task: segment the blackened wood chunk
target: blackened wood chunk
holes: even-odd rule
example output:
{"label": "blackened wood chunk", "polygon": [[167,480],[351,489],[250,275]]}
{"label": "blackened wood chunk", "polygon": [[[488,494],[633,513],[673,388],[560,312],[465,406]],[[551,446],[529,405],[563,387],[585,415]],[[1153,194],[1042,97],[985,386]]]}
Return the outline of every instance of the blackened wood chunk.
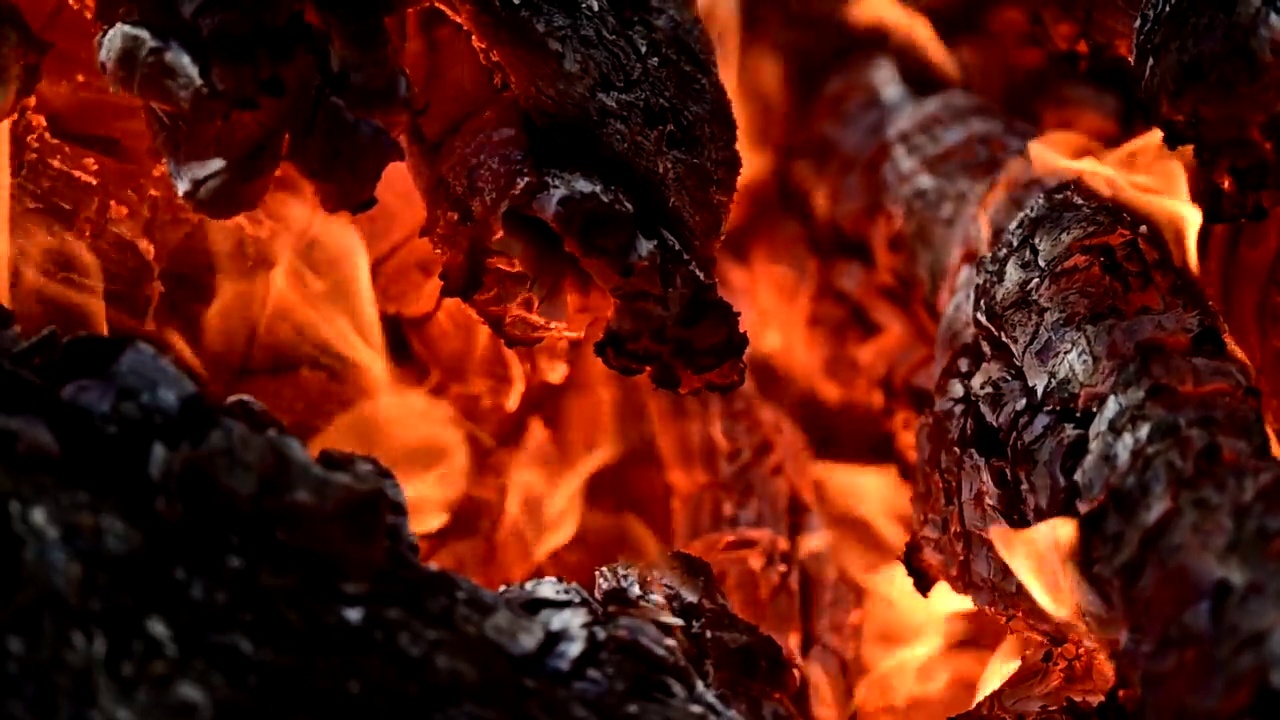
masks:
{"label": "blackened wood chunk", "polygon": [[24,344],[12,326],[12,314],[0,312],[0,562],[6,580],[0,588],[0,715],[18,720],[70,717],[222,718],[421,717],[482,718],[737,718],[700,678],[703,659],[669,638],[661,622],[633,611],[608,610],[577,586],[549,578],[498,594],[419,563],[402,495],[388,472],[371,459],[325,452],[318,459],[243,399],[226,411],[205,402],[195,384],[147,344],[86,335],[65,341],[47,333]]}
{"label": "blackened wood chunk", "polygon": [[721,85],[709,40],[690,3],[683,0],[552,0],[534,3],[499,0],[448,0],[460,21],[493,58],[534,123],[559,135],[560,150],[586,158],[602,155],[612,180],[623,182],[647,211],[663,213],[663,224],[695,261],[711,262],[734,195],[740,162],[735,146],[736,127],[725,89]]}
{"label": "blackened wood chunk", "polygon": [[518,3],[460,0],[409,12],[405,65],[413,85],[415,115],[408,134],[410,164],[429,211],[425,231],[444,255],[443,294],[464,299],[510,346],[531,345],[559,335],[579,335],[600,314],[611,318],[595,349],[608,367],[627,375],[647,374],[658,387],[679,392],[734,389],[744,382],[746,337],[739,327],[738,314],[718,293],[714,256],[721,239],[740,168],[734,119],[703,28],[687,3],[670,0]]}
{"label": "blackened wood chunk", "polygon": [[1210,220],[1259,217],[1280,202],[1280,159],[1275,148],[1280,137],[1280,65],[1277,61],[1275,29],[1280,21],[1280,9],[1267,0],[1146,0],[1138,20],[1133,53],[1134,67],[1142,81],[1143,93],[1170,145],[1193,144],[1203,184],[1198,199]]}
{"label": "blackened wood chunk", "polygon": [[[128,2],[105,3],[96,10],[105,27],[98,39],[99,67],[117,88],[146,101],[149,124],[178,193],[201,213],[219,219],[254,209],[266,194],[279,163],[287,159],[313,182],[325,210],[360,212],[372,206],[374,189],[386,165],[404,158],[399,144],[376,119],[354,115],[341,95],[350,92],[351,74],[335,61],[355,62],[353,46],[344,46],[345,53],[331,52],[329,36],[305,19],[302,3],[280,0],[255,3],[209,1],[180,4]],[[375,95],[391,107],[375,108],[391,118],[404,97],[389,91]],[[365,24],[380,25],[385,19],[370,3]],[[356,73],[385,84],[390,71]],[[388,61],[380,55],[372,63],[380,69]]]}
{"label": "blackened wood chunk", "polygon": [[714,571],[706,561],[681,551],[671,554],[665,567],[621,564],[600,569],[596,575],[596,593],[602,603],[613,612],[633,613],[656,620],[677,641],[684,655],[722,700],[747,719],[799,719],[799,672],[778,643],[756,626],[734,614],[717,584]]}
{"label": "blackened wood chunk", "polygon": [[1034,611],[985,538],[992,526],[1024,527],[1063,514],[1080,517],[1079,569],[1100,602],[1089,611],[1102,637],[1113,638],[1122,685],[1140,689],[1137,716],[1155,718],[1261,718],[1277,699],[1273,654],[1280,603],[1280,573],[1274,553],[1280,468],[1272,457],[1249,365],[1226,340],[1225,328],[1194,279],[1176,263],[1168,244],[1146,224],[1078,185],[1064,185],[1043,194],[1010,224],[978,267],[971,312],[973,334],[953,351],[938,380],[936,407],[921,429],[921,468],[928,469],[917,497],[917,557],[982,605],[1034,618]]}

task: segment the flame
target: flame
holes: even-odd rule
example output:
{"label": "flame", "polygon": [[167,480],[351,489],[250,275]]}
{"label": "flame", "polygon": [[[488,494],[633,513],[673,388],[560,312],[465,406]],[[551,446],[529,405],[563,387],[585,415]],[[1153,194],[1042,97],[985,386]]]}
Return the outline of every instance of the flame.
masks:
{"label": "flame", "polygon": [[359,389],[357,401],[331,420],[311,441],[312,449],[329,448],[374,456],[388,466],[403,484],[414,531],[425,534],[441,527],[465,490],[469,463],[466,435],[452,408],[446,403],[398,379],[388,357],[371,278],[369,257],[364,240],[348,217],[325,215],[308,192],[274,192],[261,209],[231,221],[209,224],[217,275],[216,295],[205,316],[202,360],[248,371],[271,371],[297,363],[333,375],[337,385]]}
{"label": "flame", "polygon": [[607,370],[595,364],[577,367],[587,391],[569,396],[570,407],[554,436],[542,418],[532,420],[511,461],[506,480],[506,491],[497,533],[498,553],[504,573],[513,580],[526,579],[538,565],[567,544],[578,530],[586,509],[586,491],[589,480],[601,469],[617,460],[623,449],[622,436],[615,414],[619,390],[616,381],[603,375]]}
{"label": "flame", "polygon": [[766,176],[772,168],[774,162],[771,139],[767,136],[771,125],[769,115],[784,105],[786,93],[783,63],[778,56],[763,48],[754,46],[748,53],[744,44],[740,0],[698,0],[697,10],[713,42],[720,76],[728,95],[738,127],[737,146],[742,164],[739,180],[740,188]]}
{"label": "flame", "polygon": [[39,328],[54,325],[64,332],[107,333],[108,327],[104,277],[101,264],[82,237],[76,233],[54,230],[47,232],[17,227],[10,237],[11,299],[18,322],[22,327]]}
{"label": "flame", "polygon": [[845,10],[845,20],[855,28],[882,31],[918,52],[951,83],[957,83],[963,75],[959,61],[938,34],[931,22],[922,12],[905,5],[899,0],[850,0]]}
{"label": "flame", "polygon": [[11,225],[10,210],[12,190],[11,149],[12,118],[0,121],[0,303],[8,307],[12,307],[10,281],[11,239]]}
{"label": "flame", "polygon": [[1004,630],[977,611],[972,601],[941,581],[925,596],[920,596],[897,557],[908,536],[911,515],[910,488],[894,467],[819,463],[814,468],[815,493],[828,531],[821,538],[809,538],[809,553],[823,548],[843,574],[864,590],[861,649],[867,672],[854,691],[854,704],[859,718],[940,720],[967,710],[1011,675],[1018,665],[1010,659],[1013,650]]}
{"label": "flame", "polygon": [[1091,599],[1091,592],[1079,573],[1075,559],[1079,538],[1079,520],[1069,517],[1056,517],[1023,529],[996,526],[989,530],[989,536],[997,552],[1034,600],[1052,617],[1063,622],[1084,624],[1085,608],[1097,607],[1097,602]]}
{"label": "flame", "polygon": [[1043,175],[1060,175],[1081,180],[1098,193],[1115,200],[1154,224],[1171,245],[1171,249],[1182,256],[1191,272],[1199,273],[1198,239],[1204,215],[1191,199],[1187,168],[1191,162],[1190,147],[1171,152],[1164,146],[1162,130],[1153,129],[1117,148],[1105,151],[1083,134],[1070,131],[1054,131],[1041,136],[1029,144],[1028,153],[1033,171]]}

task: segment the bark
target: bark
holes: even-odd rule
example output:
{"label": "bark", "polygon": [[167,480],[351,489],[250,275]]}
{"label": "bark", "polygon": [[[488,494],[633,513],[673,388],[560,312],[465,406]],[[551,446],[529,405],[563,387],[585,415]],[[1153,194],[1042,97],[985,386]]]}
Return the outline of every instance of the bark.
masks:
{"label": "bark", "polygon": [[855,611],[861,604],[861,590],[838,575],[828,552],[804,551],[804,540],[822,529],[812,485],[813,457],[807,440],[794,421],[749,385],[729,395],[682,398],[653,394],[646,398],[665,477],[671,486],[672,545],[707,560],[734,611],[770,634],[794,656],[806,662],[806,717],[839,718],[852,699],[854,684],[862,673],[859,648],[860,623]]}
{"label": "bark", "polygon": [[1272,547],[1279,466],[1272,460],[1250,367],[1227,339],[1223,322],[1167,243],[1148,223],[1077,184],[1055,184],[1004,170],[1019,155],[1024,132],[959,92],[914,98],[887,62],[868,67],[869,104],[885,112],[884,133],[861,169],[879,189],[893,237],[904,247],[927,302],[936,298],[939,315],[936,399],[920,430],[915,533],[907,560],[996,612],[1020,617],[1051,637],[1063,632],[1038,609],[994,551],[986,532],[996,526],[1024,527],[1060,515],[1080,518],[1078,566],[1099,603],[1091,617],[1095,638],[1113,642],[1121,685],[1140,690],[1137,717],[1259,718],[1276,695],[1269,679],[1280,590]]}
{"label": "bark", "polygon": [[[224,718],[374,717],[395,714],[466,718],[656,717],[691,718],[788,717],[795,678],[778,645],[724,608],[715,584],[626,567],[602,570],[598,600],[576,585],[548,578],[495,592],[419,563],[402,496],[393,478],[373,460],[327,451],[314,460],[251,401],[210,407],[194,383],[144,343],[88,335],[65,341],[47,332],[24,344],[6,316],[0,339],[0,497],[8,509],[0,529],[0,561],[9,580],[0,591],[1,662],[0,705],[11,718],[118,716]],[[619,600],[615,589],[626,584],[675,588],[675,597],[658,590]]]}

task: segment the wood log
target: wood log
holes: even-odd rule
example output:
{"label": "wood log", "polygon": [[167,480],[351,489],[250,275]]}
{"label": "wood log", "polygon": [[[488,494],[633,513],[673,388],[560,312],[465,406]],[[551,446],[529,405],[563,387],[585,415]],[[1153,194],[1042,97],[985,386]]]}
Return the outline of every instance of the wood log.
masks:
{"label": "wood log", "polygon": [[734,718],[797,717],[789,704],[796,678],[777,644],[724,608],[719,591],[691,559],[670,571],[614,568],[601,572],[598,599],[578,586],[547,578],[494,592],[418,562],[418,545],[408,531],[404,499],[392,477],[372,459],[324,451],[315,461],[252,402],[211,407],[189,379],[144,343],[89,335],[64,341],[49,332],[21,341],[6,310],[0,320],[0,496],[7,509],[0,531],[0,560],[10,581],[1,585],[0,708],[12,719],[97,716],[248,718],[373,717],[405,713],[426,717]]}
{"label": "wood log", "polygon": [[917,571],[947,581],[993,611],[1022,618],[1048,635],[1058,634],[995,551],[987,535],[993,527],[1024,527],[1061,515],[1079,517],[1078,567],[1100,604],[1092,618],[1094,637],[1113,644],[1121,686],[1139,689],[1137,718],[1259,718],[1276,696],[1270,677],[1280,590],[1273,547],[1279,465],[1272,459],[1250,367],[1228,340],[1221,319],[1155,226],[1081,186],[1006,173],[1008,162],[1020,157],[1027,132],[958,90],[919,98],[906,89],[889,58],[866,65],[866,106],[884,113],[884,132],[856,168],[883,203],[880,213],[910,261],[924,302],[933,304],[939,320],[936,400],[921,429],[916,495],[917,529],[907,556]]}
{"label": "wood log", "polygon": [[[1110,64],[1111,58],[1127,58],[1150,121],[1161,128],[1170,147],[1194,146],[1199,167],[1196,174],[1198,201],[1211,221],[1259,219],[1280,202],[1280,164],[1275,149],[1280,132],[1280,67],[1272,51],[1274,27],[1279,17],[1274,4],[1257,0],[1050,0],[1023,4],[1031,8],[1042,27],[1045,45],[1057,52]],[[958,4],[943,1],[924,4],[938,16]]]}

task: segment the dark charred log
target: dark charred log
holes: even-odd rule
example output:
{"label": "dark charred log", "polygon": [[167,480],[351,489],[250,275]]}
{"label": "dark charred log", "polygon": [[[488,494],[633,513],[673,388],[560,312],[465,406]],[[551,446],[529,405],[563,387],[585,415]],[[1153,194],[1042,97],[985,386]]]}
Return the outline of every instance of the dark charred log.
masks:
{"label": "dark charred log", "polygon": [[1200,199],[1209,220],[1259,218],[1280,202],[1280,161],[1276,149],[1280,135],[1280,69],[1276,59],[1276,30],[1280,15],[1275,3],[1262,0],[1146,0],[1136,28],[1133,62],[1142,82],[1143,94],[1171,146],[1193,144],[1199,165]]}
{"label": "dark charred log", "polygon": [[1077,184],[1056,185],[1016,171],[1023,133],[991,111],[952,92],[917,99],[904,89],[889,63],[868,66],[870,102],[886,112],[884,142],[865,164],[867,184],[886,203],[892,237],[906,249],[928,302],[936,297],[939,372],[934,405],[921,427],[915,500],[917,530],[907,557],[992,611],[1024,621],[1050,639],[1065,632],[1041,612],[994,550],[987,533],[994,527],[1022,528],[1063,514],[1080,518],[1078,565],[1096,602],[1085,608],[1097,638],[1114,643],[1120,685],[1141,689],[1136,715],[1147,718],[1255,718],[1278,697],[1269,677],[1280,590],[1272,548],[1277,474],[1249,365],[1227,338],[1225,327],[1174,249],[1150,224]]}
{"label": "dark charred log", "polygon": [[590,717],[737,718],[725,703],[752,710],[745,717],[792,717],[787,700],[796,682],[780,648],[755,628],[731,615],[702,575],[699,588],[622,568],[603,571],[599,601],[578,586],[547,578],[495,593],[419,563],[400,490],[389,473],[370,459],[324,451],[315,461],[259,407],[240,399],[223,408],[207,405],[192,382],[144,343],[90,336],[22,343],[6,314],[0,339],[0,494],[7,510],[0,534],[0,558],[9,579],[1,588],[0,703],[5,715],[16,719],[121,714],[158,718],[221,717],[301,718],[403,714],[458,717]]}
{"label": "dark charred log", "polygon": [[[255,208],[270,189],[271,180],[281,161],[288,161],[313,183],[326,210],[359,212],[372,206],[374,189],[386,165],[404,158],[400,146],[378,121],[353,114],[340,92],[357,95],[366,107],[374,97],[381,100],[376,109],[386,116],[402,115],[407,88],[403,84],[387,89],[388,57],[375,68],[333,66],[331,58],[351,60],[351,48],[370,45],[341,43],[331,52],[329,36],[304,18],[302,1],[275,0],[259,3],[194,2],[181,5],[121,0],[96,4],[96,18],[105,27],[98,39],[98,60],[102,71],[118,89],[142,99],[157,148],[165,158],[172,182],[182,197],[201,213],[216,218],[231,217]],[[362,24],[382,25],[392,8],[361,2],[365,14],[353,19],[349,11],[338,19],[343,27],[357,32]],[[351,87],[363,78],[377,88]]]}
{"label": "dark charred log", "polygon": [[627,375],[646,374],[665,390],[731,390],[744,382],[746,341],[733,308],[719,296],[713,270],[739,169],[734,120],[701,24],[685,3],[663,0],[640,3],[503,3],[467,0],[410,12],[406,61],[418,109],[409,133],[410,161],[430,212],[426,229],[444,254],[444,294],[465,299],[511,346],[530,345],[557,335],[580,334],[596,316],[612,315],[595,351],[609,367]]}

